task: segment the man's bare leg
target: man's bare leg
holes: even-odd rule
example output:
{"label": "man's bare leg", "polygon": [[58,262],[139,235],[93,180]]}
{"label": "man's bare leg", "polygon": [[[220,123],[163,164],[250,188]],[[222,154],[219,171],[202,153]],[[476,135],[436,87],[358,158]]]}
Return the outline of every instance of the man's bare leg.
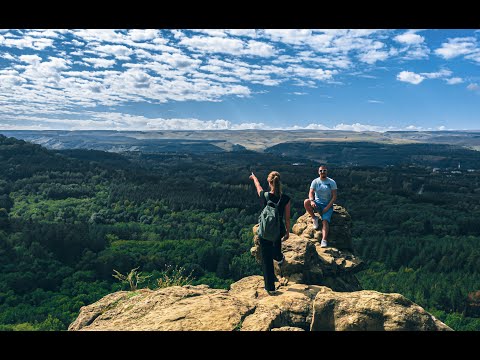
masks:
{"label": "man's bare leg", "polygon": [[304,206],[308,214],[313,218],[315,217],[314,210],[310,203],[310,199],[305,199],[304,202]]}
{"label": "man's bare leg", "polygon": [[307,212],[310,216],[312,218],[312,222],[315,230],[319,230],[320,226],[319,222],[319,218],[314,214],[314,209],[311,204],[311,200],[309,199],[305,199],[304,202],[304,206]]}
{"label": "man's bare leg", "polygon": [[322,234],[322,240],[328,241],[327,240],[329,229],[329,224],[327,220],[323,220],[322,223],[323,223]]}

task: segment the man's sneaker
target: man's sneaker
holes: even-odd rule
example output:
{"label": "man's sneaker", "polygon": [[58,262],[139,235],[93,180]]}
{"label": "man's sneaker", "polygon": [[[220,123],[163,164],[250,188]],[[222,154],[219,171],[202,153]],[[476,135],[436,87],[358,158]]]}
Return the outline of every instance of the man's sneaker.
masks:
{"label": "man's sneaker", "polygon": [[327,246],[327,241],[326,240],[322,240],[321,243],[320,247],[323,248],[327,247],[328,245]]}
{"label": "man's sneaker", "polygon": [[267,295],[273,296],[278,295],[278,291],[276,290],[269,290],[265,289],[265,291],[269,294]]}
{"label": "man's sneaker", "polygon": [[315,230],[319,230],[320,226],[318,217],[316,216],[314,217],[313,218],[313,222],[314,228]]}

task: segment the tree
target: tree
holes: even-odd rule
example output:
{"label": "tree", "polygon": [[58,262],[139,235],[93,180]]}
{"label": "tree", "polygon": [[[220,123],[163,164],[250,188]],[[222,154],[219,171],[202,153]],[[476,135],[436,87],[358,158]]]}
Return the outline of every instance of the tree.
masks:
{"label": "tree", "polygon": [[4,230],[8,229],[9,225],[9,218],[7,210],[4,208],[0,208],[0,230],[4,229]]}

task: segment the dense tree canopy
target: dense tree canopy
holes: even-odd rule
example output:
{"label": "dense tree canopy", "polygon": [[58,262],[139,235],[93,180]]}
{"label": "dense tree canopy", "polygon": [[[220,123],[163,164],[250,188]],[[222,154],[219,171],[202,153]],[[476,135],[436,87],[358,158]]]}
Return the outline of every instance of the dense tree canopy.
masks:
{"label": "dense tree canopy", "polygon": [[[112,277],[113,269],[125,273],[138,266],[143,273],[152,275],[144,286],[154,287],[156,280],[167,266],[181,266],[186,274],[192,274],[194,284],[207,284],[213,287],[227,288],[234,281],[251,274],[261,274],[261,270],[249,253],[252,242],[252,229],[260,210],[260,202],[248,175],[254,170],[265,189],[267,175],[272,169],[281,172],[285,192],[292,197],[292,225],[303,212],[303,199],[307,196],[310,183],[317,175],[318,162],[279,154],[244,151],[198,155],[181,153],[157,154],[131,153],[117,154],[88,150],[51,151],[40,146],[0,135],[0,283],[0,330],[65,330],[78,314],[79,308],[125,286]],[[406,164],[395,166],[336,166],[332,158],[329,163],[329,174],[338,184],[338,203],[346,207],[352,216],[355,252],[370,264],[359,276],[364,288],[387,292],[400,292],[457,329],[480,329],[475,291],[480,291],[480,171],[455,173],[445,168],[434,172],[429,166]],[[461,156],[461,150],[455,150],[455,156]],[[440,155],[443,148],[434,148]],[[368,145],[361,150],[368,153]]]}

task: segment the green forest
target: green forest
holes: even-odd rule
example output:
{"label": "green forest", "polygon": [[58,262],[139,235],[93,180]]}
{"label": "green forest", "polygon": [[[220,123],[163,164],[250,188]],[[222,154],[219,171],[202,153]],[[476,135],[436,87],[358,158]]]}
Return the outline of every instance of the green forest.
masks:
{"label": "green forest", "polygon": [[[304,213],[303,200],[307,195],[310,183],[317,175],[318,162],[274,152],[260,153],[246,150],[208,154],[127,152],[121,154],[90,150],[49,150],[39,145],[0,135],[0,330],[65,330],[78,314],[81,307],[92,303],[109,293],[129,288],[112,276],[116,270],[124,274],[137,267],[143,274],[151,276],[140,286],[155,288],[158,279],[173,267],[181,267],[185,275],[191,275],[193,284],[205,284],[217,288],[228,288],[231,283],[249,275],[261,274],[261,269],[249,252],[253,242],[252,228],[261,209],[259,200],[249,176],[253,170],[265,188],[267,174],[273,170],[281,172],[285,192],[292,197],[292,225]],[[329,174],[338,184],[338,203],[348,210],[352,218],[355,253],[367,262],[367,268],[358,275],[363,288],[386,292],[398,292],[417,303],[456,330],[480,330],[480,170],[449,168],[433,169],[430,165],[408,161],[394,165],[369,166],[336,164],[334,156],[328,160]],[[436,145],[432,156],[448,157],[451,147]],[[478,162],[470,150],[464,150],[474,167]],[[457,148],[454,155],[461,159],[463,149]],[[415,148],[402,148],[402,154]]]}

